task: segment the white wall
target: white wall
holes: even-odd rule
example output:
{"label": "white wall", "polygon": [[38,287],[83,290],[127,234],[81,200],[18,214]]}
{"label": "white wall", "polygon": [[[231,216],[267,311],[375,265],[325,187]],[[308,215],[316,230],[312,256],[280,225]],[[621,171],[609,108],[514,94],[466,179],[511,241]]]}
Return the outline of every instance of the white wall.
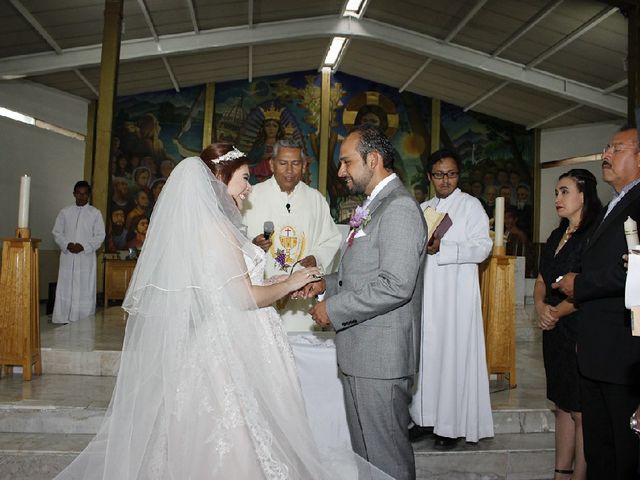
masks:
{"label": "white wall", "polygon": [[25,114],[84,135],[87,127],[87,120],[88,100],[42,85],[26,81],[2,81],[0,85],[0,106]]}
{"label": "white wall", "polygon": [[[32,177],[31,192],[30,225],[33,237],[42,239],[41,250],[57,249],[50,232],[58,211],[73,201],[72,190],[75,182],[84,178],[84,142],[53,132],[0,116],[0,172],[0,236],[13,236],[17,221],[17,208],[20,175],[27,174]],[[28,82],[1,82],[0,87],[0,107],[4,107],[82,134],[86,133],[88,101],[53,89]]]}
{"label": "white wall", "polygon": [[[14,237],[17,224],[19,177],[24,174],[32,176],[29,225],[32,231],[32,237],[41,239],[40,292],[41,298],[46,298],[45,284],[56,279],[58,249],[53,240],[51,232],[56,215],[61,208],[73,202],[72,192],[74,183],[84,177],[84,142],[56,133],[0,116],[0,237]],[[0,82],[0,106],[32,116],[49,123],[84,134],[86,130],[88,104],[86,100],[58,91],[27,82]]]}
{"label": "white wall", "polygon": [[541,163],[540,214],[540,236],[539,241],[545,242],[552,230],[557,227],[559,220],[555,210],[554,201],[554,189],[559,175],[573,168],[583,168],[592,172],[598,181],[598,191],[601,201],[605,204],[611,200],[612,190],[609,185],[601,181],[601,162],[598,160],[548,168],[544,168],[544,163],[580,156],[584,156],[599,153],[622,124],[602,123],[555,129],[542,130],[541,135],[540,155]]}

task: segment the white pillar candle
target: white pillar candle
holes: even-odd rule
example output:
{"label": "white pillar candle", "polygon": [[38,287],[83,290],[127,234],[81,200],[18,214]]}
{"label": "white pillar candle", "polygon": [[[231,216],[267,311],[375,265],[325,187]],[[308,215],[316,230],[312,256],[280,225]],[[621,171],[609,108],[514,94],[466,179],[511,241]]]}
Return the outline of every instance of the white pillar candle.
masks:
{"label": "white pillar candle", "polygon": [[30,188],[30,177],[27,175],[23,175],[20,179],[19,207],[18,214],[18,228],[28,228],[29,220],[29,210]]}
{"label": "white pillar candle", "polygon": [[495,233],[495,247],[502,247],[504,243],[504,213],[505,201],[504,197],[497,197],[495,201],[494,221]]}
{"label": "white pillar candle", "polygon": [[638,238],[637,225],[636,221],[629,217],[624,223],[624,229],[628,250],[635,249],[640,243]]}

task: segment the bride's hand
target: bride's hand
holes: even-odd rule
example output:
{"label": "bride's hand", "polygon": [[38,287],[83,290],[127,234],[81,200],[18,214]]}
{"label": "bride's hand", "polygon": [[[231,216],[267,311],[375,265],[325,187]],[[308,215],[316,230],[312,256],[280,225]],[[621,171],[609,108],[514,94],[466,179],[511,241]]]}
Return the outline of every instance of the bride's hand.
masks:
{"label": "bride's hand", "polygon": [[290,293],[300,289],[307,284],[311,282],[318,281],[321,277],[321,269],[317,267],[310,267],[295,271],[291,275],[287,281]]}

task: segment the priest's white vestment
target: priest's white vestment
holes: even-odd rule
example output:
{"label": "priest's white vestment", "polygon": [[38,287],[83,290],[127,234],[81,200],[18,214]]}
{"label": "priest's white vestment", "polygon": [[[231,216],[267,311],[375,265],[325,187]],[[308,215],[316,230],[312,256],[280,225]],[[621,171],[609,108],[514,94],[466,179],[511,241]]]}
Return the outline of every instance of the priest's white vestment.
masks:
{"label": "priest's white vestment", "polygon": [[[74,204],[64,208],[59,212],[52,232],[56,243],[61,250],[55,303],[52,320],[53,323],[66,323],[78,321],[95,313],[96,299],[96,251],[104,241],[105,235],[105,229],[103,219],[100,211],[91,205],[78,206]],[[70,252],[66,249],[69,243],[80,243],[85,250],[76,254]]]}
{"label": "priest's white vestment", "polygon": [[[265,181],[254,186],[243,208],[243,221],[247,228],[248,236],[250,240],[263,233],[264,221],[273,221],[275,228],[271,237],[272,245],[267,254],[265,273],[266,278],[289,273],[294,263],[312,254],[328,274],[341,243],[342,237],[330,214],[329,206],[320,192],[300,181],[290,194],[282,191],[273,176]],[[274,304],[281,315],[286,331],[308,331],[314,329],[315,324],[308,312],[313,304],[312,300],[297,300],[287,299]]]}
{"label": "priest's white vestment", "polygon": [[410,410],[413,421],[420,426],[434,426],[434,434],[451,438],[466,437],[466,441],[475,442],[480,438],[492,437],[494,433],[488,383],[478,270],[478,264],[485,260],[491,252],[492,242],[489,236],[489,220],[480,202],[475,198],[457,189],[443,200],[435,197],[420,205],[424,210],[428,205],[440,212],[447,212],[453,224],[441,240],[439,252],[426,256],[423,299],[421,357],[415,392]]}

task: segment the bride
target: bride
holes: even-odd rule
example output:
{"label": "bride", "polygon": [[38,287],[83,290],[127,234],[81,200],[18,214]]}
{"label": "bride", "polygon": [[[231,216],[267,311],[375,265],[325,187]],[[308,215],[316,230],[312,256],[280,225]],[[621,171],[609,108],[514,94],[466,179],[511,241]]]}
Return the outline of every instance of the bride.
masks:
{"label": "bride", "polygon": [[293,357],[279,315],[268,305],[319,277],[318,268],[303,269],[263,286],[264,252],[244,237],[238,209],[250,189],[247,157],[229,144],[212,144],[198,157],[186,158],[173,170],[156,204],[143,249],[122,307],[129,313],[116,387],[101,428],[88,446],[56,479],[167,479],[383,479],[388,477],[351,452],[320,453],[309,428]]}

